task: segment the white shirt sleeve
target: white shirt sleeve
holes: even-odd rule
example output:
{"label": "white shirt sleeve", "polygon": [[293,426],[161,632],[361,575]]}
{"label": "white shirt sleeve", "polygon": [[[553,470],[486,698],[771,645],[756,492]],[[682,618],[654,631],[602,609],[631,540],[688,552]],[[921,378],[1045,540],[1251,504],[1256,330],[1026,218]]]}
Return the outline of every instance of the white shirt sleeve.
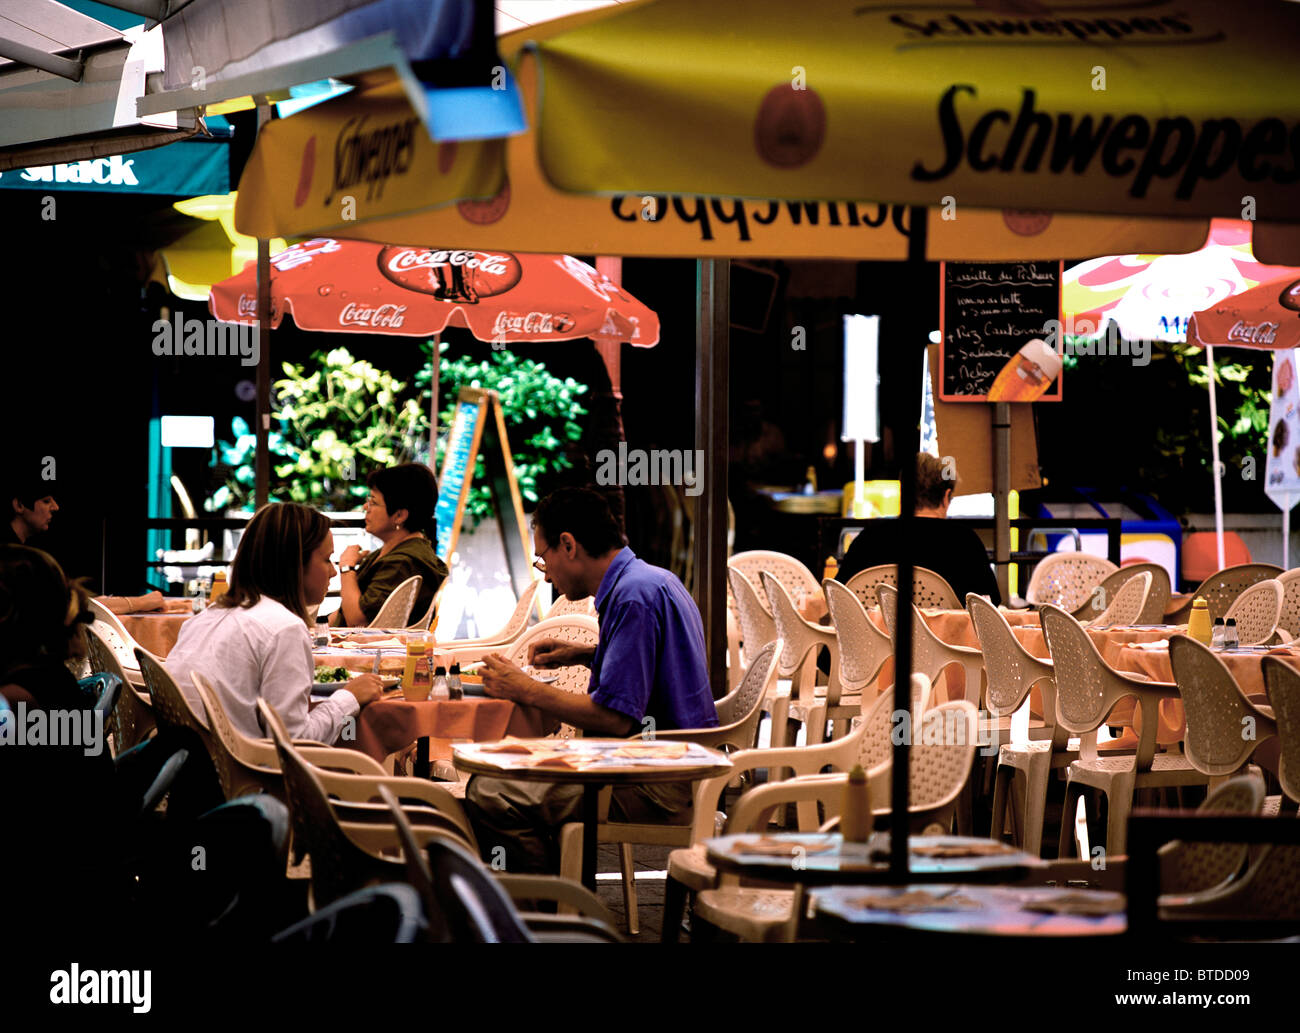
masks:
{"label": "white shirt sleeve", "polygon": [[261,695],[279,713],[292,737],[332,744],[339,738],[346,719],[359,713],[360,707],[355,697],[347,689],[340,689],[314,708],[309,708],[313,672],[314,668],[309,637],[305,626],[296,626],[279,632],[272,638],[269,649],[263,656],[261,676]]}

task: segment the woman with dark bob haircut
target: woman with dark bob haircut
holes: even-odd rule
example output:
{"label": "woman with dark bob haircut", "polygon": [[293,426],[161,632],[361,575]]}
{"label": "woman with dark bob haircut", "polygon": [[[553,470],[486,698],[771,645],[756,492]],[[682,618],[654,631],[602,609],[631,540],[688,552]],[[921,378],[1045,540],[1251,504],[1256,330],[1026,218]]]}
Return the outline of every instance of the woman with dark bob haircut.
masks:
{"label": "woman with dark bob haircut", "polygon": [[261,697],[277,710],[293,736],[332,744],[339,736],[346,721],[383,692],[377,675],[358,675],[310,711],[309,704],[314,671],[307,611],[322,603],[335,570],[330,558],[334,548],[329,520],[311,507],[290,503],[272,503],[259,510],[246,527],[230,570],[228,591],[212,606],[183,625],[176,645],[166,659],[166,667],[201,718],[206,713],[191,680],[196,671],[210,683],[237,731],[254,739],[264,736],[255,707]]}
{"label": "woman with dark bob haircut", "polygon": [[376,470],[366,479],[371,492],[366,501],[365,529],[382,542],[380,549],[364,554],[358,545],[349,546],[340,556],[342,606],[331,618],[332,623],[355,627],[365,626],[373,620],[392,591],[402,582],[418,574],[423,580],[411,612],[414,621],[426,614],[436,593],[449,571],[435,551],[438,486],[432,471],[424,464],[407,464]]}

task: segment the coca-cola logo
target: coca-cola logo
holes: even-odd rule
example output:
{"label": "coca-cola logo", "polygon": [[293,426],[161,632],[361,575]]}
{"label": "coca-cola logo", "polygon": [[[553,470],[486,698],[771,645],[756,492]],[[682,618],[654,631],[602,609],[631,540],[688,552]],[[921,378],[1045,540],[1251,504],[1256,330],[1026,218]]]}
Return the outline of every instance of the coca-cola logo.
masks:
{"label": "coca-cola logo", "polygon": [[258,305],[256,296],[240,293],[237,304],[237,311],[239,316],[256,319],[258,315]]}
{"label": "coca-cola logo", "polygon": [[340,250],[341,245],[337,240],[326,238],[314,238],[302,243],[293,245],[271,257],[270,262],[277,271],[285,272],[306,264],[319,254],[328,254]]}
{"label": "coca-cola logo", "polygon": [[502,294],[515,286],[521,278],[522,268],[517,258],[510,253],[491,253],[467,250],[433,249],[390,246],[382,249],[378,257],[378,265],[382,274],[394,283],[411,290],[432,295],[439,300],[457,303],[474,304],[481,298]]}
{"label": "coca-cola logo", "polygon": [[354,326],[397,329],[403,326],[405,312],[408,306],[392,304],[372,306],[350,302],[339,312],[338,321],[341,326]]}
{"label": "coca-cola logo", "polygon": [[525,313],[502,312],[497,315],[493,328],[493,336],[509,333],[536,334],[566,333],[575,326],[575,321],[569,314],[532,311]]}
{"label": "coca-cola logo", "polygon": [[1253,324],[1238,319],[1230,329],[1227,335],[1227,340],[1255,344],[1271,344],[1275,343],[1279,323],[1265,322]]}

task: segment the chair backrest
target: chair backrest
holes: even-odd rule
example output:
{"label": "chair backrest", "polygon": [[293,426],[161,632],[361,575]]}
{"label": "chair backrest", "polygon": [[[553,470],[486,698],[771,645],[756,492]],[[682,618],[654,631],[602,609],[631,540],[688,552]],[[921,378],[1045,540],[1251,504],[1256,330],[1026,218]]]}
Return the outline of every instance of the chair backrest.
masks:
{"label": "chair backrest", "polygon": [[764,647],[749,666],[736,689],[717,701],[716,706],[719,725],[724,726],[741,723],[759,712],[767,687],[775,682],[774,668],[777,662],[777,655],[782,644],[779,640]]}
{"label": "chair backrest", "polygon": [[234,729],[216,693],[200,672],[191,673],[191,681],[206,711],[210,733],[209,740],[211,746],[210,755],[224,794],[228,800],[248,792],[256,792],[262,788],[262,780],[249,780],[244,774],[250,766],[243,760],[241,745],[244,737]]}
{"label": "chair backrest", "polygon": [[1055,723],[1056,694],[1053,665],[1029,653],[1016,637],[1004,615],[985,597],[970,592],[967,596],[967,606],[984,658],[987,676],[986,705],[991,714],[1000,717],[1012,714],[1021,707],[1034,684],[1039,684],[1042,695],[1044,716],[1049,725]]}
{"label": "chair backrest", "polygon": [[1236,619],[1240,646],[1262,644],[1272,637],[1278,626],[1285,592],[1283,585],[1276,579],[1265,579],[1247,587],[1232,603],[1223,617]]}
{"label": "chair backrest", "polygon": [[1287,571],[1276,578],[1283,585],[1284,595],[1282,610],[1278,626],[1289,633],[1294,638],[1300,637],[1300,567]]}
{"label": "chair backrest", "polygon": [[828,608],[838,642],[840,682],[843,689],[862,690],[877,677],[886,660],[893,655],[893,646],[889,635],[878,628],[871,620],[858,595],[845,585],[827,577],[822,583]]}
{"label": "chair backrest", "polygon": [[[114,653],[120,666],[125,670],[135,671],[138,667],[135,656],[135,650],[141,648],[115,614],[96,598],[87,600],[94,619],[91,627],[98,632]],[[161,659],[146,650],[145,652],[155,659]]]}
{"label": "chair backrest", "polygon": [[90,668],[93,673],[111,674],[120,679],[124,685],[117,698],[117,704],[108,718],[108,729],[112,736],[115,752],[119,754],[144,741],[155,726],[151,705],[127,679],[112,648],[95,627],[87,628],[87,649]]}
{"label": "chair backrest", "polygon": [[1280,748],[1278,779],[1284,792],[1293,800],[1300,801],[1300,672],[1281,659],[1266,656],[1261,663],[1267,695],[1274,712]]}
{"label": "chair backrest", "polygon": [[[933,570],[918,566],[913,568],[913,593],[914,603],[922,608],[960,609],[961,605],[955,592],[945,578]],[[875,586],[882,583],[897,587],[897,564],[887,564],[866,568],[854,575],[845,584],[867,608],[876,605]]]}
{"label": "chair backrest", "polygon": [[392,591],[368,626],[379,628],[403,628],[408,624],[410,614],[421,587],[423,579],[421,575],[415,575],[398,584]]}
{"label": "chair backrest", "polygon": [[[953,646],[938,638],[929,627],[918,607],[913,603],[912,667],[914,672],[922,673],[933,683],[937,682],[941,673],[949,664],[958,663],[965,665],[968,656],[978,657],[978,650]],[[898,588],[883,582],[877,585],[877,595],[896,650],[897,642],[897,622]],[[974,669],[968,669],[966,677],[966,698],[974,703],[979,700],[982,687]]]}
{"label": "chair backrest", "polygon": [[1258,717],[1243,697],[1234,678],[1219,656],[1206,646],[1188,636],[1178,635],[1169,640],[1169,654],[1175,681],[1179,688],[1186,717],[1185,755],[1196,770],[1210,776],[1232,775],[1246,763],[1260,741],[1270,736],[1258,727]]}
{"label": "chair backrest", "polygon": [[295,749],[279,714],[262,698],[257,701],[258,711],[275,744],[284,780],[285,794],[291,817],[293,837],[298,849],[305,850],[311,857],[312,893],[317,906],[324,905],[356,889],[374,869],[378,860],[351,841],[338,822],[327,793],[312,767]]}
{"label": "chair backrest", "polygon": [[[761,571],[760,576],[762,585],[772,612],[778,635],[785,645],[779,659],[780,677],[792,677],[809,657],[817,652],[820,647],[834,642],[834,635],[830,629],[811,624],[798,612],[794,603],[781,581],[767,571]],[[833,658],[833,666],[838,664],[838,656]],[[831,652],[839,652],[836,646]]]}
{"label": "chair backrest", "polygon": [[748,667],[764,647],[778,637],[776,626],[761,586],[756,585],[739,569],[732,567],[727,573],[735,602],[741,631],[741,663]]}
{"label": "chair backrest", "polygon": [[589,596],[576,600],[570,599],[566,596],[562,596],[555,600],[543,616],[543,620],[559,617],[570,616],[582,616],[595,617],[596,613],[594,601],[594,597]]}
{"label": "chair backrest", "polygon": [[1136,771],[1150,771],[1159,725],[1159,699],[1176,696],[1175,692],[1158,690],[1155,685],[1126,677],[1108,666],[1081,624],[1064,610],[1050,605],[1041,608],[1042,626],[1053,664],[1057,696],[1057,722],[1075,734],[1089,733],[1089,742],[1081,742],[1081,758],[1086,747],[1089,754],[1095,753],[1095,733],[1118,700],[1136,695],[1141,711],[1142,726],[1136,756]]}
{"label": "chair backrest", "polygon": [[[574,614],[550,618],[540,621],[518,638],[510,647],[507,658],[517,665],[527,664],[529,648],[533,642],[548,638],[596,647],[599,640],[599,625],[594,617]],[[591,670],[581,664],[558,668],[553,672],[558,676],[552,686],[562,690],[580,694],[587,693]],[[570,738],[579,734],[579,730],[568,724],[562,724],[557,735],[562,738]]]}
{"label": "chair backrest", "polygon": [[1137,621],[1145,606],[1152,581],[1152,575],[1148,572],[1142,572],[1123,582],[1108,605],[1095,622],[1097,628],[1105,628],[1117,625],[1131,625]]}
{"label": "chair backrest", "polygon": [[728,566],[743,573],[758,590],[763,594],[760,573],[765,570],[782,583],[797,607],[802,607],[808,600],[820,594],[819,580],[800,561],[784,553],[766,550],[752,550],[734,554],[728,562]]}
{"label": "chair backrest", "polygon": [[1138,624],[1164,624],[1166,610],[1171,597],[1171,583],[1169,573],[1162,565],[1154,563],[1136,563],[1122,567],[1102,580],[1081,606],[1071,613],[1081,621],[1097,619],[1115,597],[1122,585],[1140,573],[1150,573],[1151,584],[1145,605],[1136,620]]}
{"label": "chair backrest", "polygon": [[429,926],[429,938],[434,942],[444,943],[452,940],[451,931],[443,917],[434,888],[433,874],[429,867],[425,853],[420,847],[410,823],[397,798],[387,785],[379,785],[379,795],[389,810],[402,848],[407,880],[420,894]]}
{"label": "chair backrest", "polygon": [[140,669],[149,692],[155,718],[160,727],[170,727],[190,730],[197,734],[211,755],[212,751],[210,740],[211,734],[194,710],[175,681],[162,665],[137,646],[136,654]]}
{"label": "chair backrest", "polygon": [[1107,559],[1082,552],[1055,552],[1039,561],[1033,572],[1026,595],[1028,601],[1036,605],[1051,604],[1071,613],[1091,598],[1093,590],[1108,576],[1120,569]]}
{"label": "chair backrest", "polygon": [[[1173,841],[1159,848],[1161,893],[1194,893],[1215,887],[1240,871],[1247,858],[1248,848],[1246,844]],[[1265,797],[1264,783],[1258,777],[1246,775],[1230,779],[1212,790],[1197,811],[1201,813],[1252,815],[1261,812]]]}
{"label": "chair backrest", "polygon": [[909,751],[909,811],[932,810],[954,804],[971,774],[975,752],[979,744],[977,707],[968,700],[956,700],[940,704],[926,711],[917,730],[914,726],[912,747]]}
{"label": "chair backrest", "polygon": [[1199,585],[1192,595],[1206,598],[1211,620],[1217,617],[1225,617],[1232,603],[1250,586],[1264,580],[1274,579],[1283,573],[1282,568],[1272,564],[1247,563],[1225,568],[1213,574]]}
{"label": "chair backrest", "polygon": [[450,583],[450,577],[443,579],[433,596],[426,612],[419,620],[409,626],[406,630],[428,630],[437,611],[443,594]]}
{"label": "chair backrest", "polygon": [[426,924],[422,902],[416,889],[403,882],[377,884],[351,893],[273,936],[271,942],[275,944],[333,944],[350,947],[376,947],[388,944],[422,942]]}

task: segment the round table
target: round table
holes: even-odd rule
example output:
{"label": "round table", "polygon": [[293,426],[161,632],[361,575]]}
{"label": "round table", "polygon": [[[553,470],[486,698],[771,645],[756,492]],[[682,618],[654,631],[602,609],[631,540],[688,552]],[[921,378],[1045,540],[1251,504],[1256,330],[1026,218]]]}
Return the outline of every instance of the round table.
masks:
{"label": "round table", "polygon": [[[842,931],[849,940],[874,939],[886,932],[949,933],[990,936],[1069,938],[1122,935],[1127,929],[1124,895],[1107,891],[1034,887],[949,885],[928,883],[923,885],[881,886],[837,886],[811,892],[813,911],[829,928]],[[911,908],[892,910],[887,906],[906,894]]]}
{"label": "round table", "polygon": [[[850,844],[847,850],[839,833],[732,834],[704,841],[708,860],[717,870],[764,881],[817,885],[840,883],[881,883],[896,879],[890,865],[887,834],[877,834],[870,844]],[[959,879],[966,881],[1003,881],[1022,876],[1031,869],[1046,867],[1048,863],[1035,856],[989,839],[957,836],[909,836],[909,880],[920,882]],[[929,856],[928,850],[957,851],[987,849],[996,852],[977,856],[953,857]],[[789,853],[747,852],[745,846],[770,844],[774,851],[788,847]]]}
{"label": "round table", "polygon": [[[453,763],[458,770],[500,778],[583,785],[582,819],[584,828],[582,874],[583,884],[595,892],[599,793],[606,786],[694,781],[726,774],[733,766],[723,753],[692,743],[685,744],[646,742],[642,740],[581,738],[517,740],[506,743],[457,745],[453,750]],[[640,758],[614,756],[615,751],[637,748],[648,754],[656,746],[676,749],[683,744],[687,747],[680,757]],[[537,763],[558,756],[581,767],[536,767]],[[496,752],[506,746],[529,751],[525,753]]]}

